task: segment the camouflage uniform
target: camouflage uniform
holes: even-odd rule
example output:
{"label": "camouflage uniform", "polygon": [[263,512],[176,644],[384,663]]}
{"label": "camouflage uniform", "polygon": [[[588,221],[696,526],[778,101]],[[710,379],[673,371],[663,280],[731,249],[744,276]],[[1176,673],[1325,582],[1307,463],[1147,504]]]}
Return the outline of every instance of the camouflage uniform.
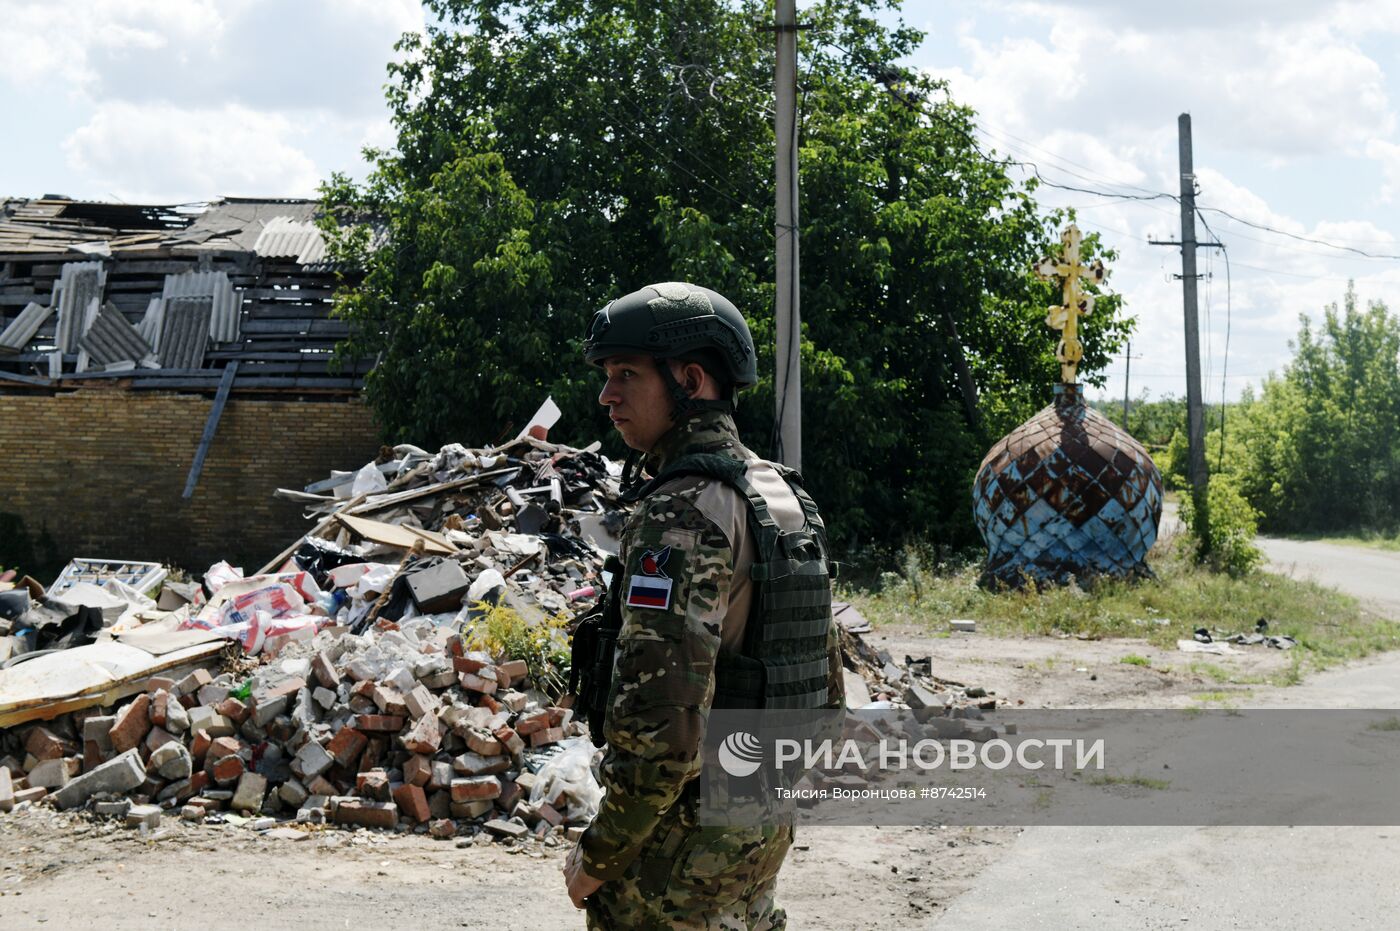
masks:
{"label": "camouflage uniform", "polygon": [[[775,929],[787,926],[784,911],[775,905],[776,877],[793,838],[790,824],[755,827],[697,827],[695,795],[685,787],[699,775],[704,734],[715,687],[715,663],[720,647],[739,648],[750,606],[748,571],[755,550],[746,524],[747,504],[728,484],[690,474],[670,481],[642,501],[625,528],[620,555],[628,579],[640,572],[644,557],[671,549],[662,568],[672,585],[665,608],[626,607],[627,583],[622,584],[623,614],[605,734],[609,745],[598,774],[606,792],[598,815],[581,840],[584,871],[606,882],[587,900],[589,929]],[[662,438],[647,462],[654,475],[684,454],[715,453],[749,463],[749,480],[762,490],[783,529],[802,525],[800,506],[775,471],[740,444],[731,415],[713,410],[690,414]],[[833,629],[828,684],[831,707],[843,702],[840,660]]]}

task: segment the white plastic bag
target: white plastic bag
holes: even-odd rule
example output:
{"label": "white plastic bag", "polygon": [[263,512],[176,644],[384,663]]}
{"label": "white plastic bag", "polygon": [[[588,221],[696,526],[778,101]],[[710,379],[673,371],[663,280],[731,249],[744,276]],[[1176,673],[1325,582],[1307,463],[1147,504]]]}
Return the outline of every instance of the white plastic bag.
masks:
{"label": "white plastic bag", "polygon": [[555,798],[562,790],[567,800],[567,809],[564,813],[570,822],[591,821],[596,815],[604,792],[592,772],[592,761],[596,750],[587,736],[564,739],[558,744],[562,749],[545,763],[537,774],[537,781],[531,793],[530,803],[536,805],[542,801]]}

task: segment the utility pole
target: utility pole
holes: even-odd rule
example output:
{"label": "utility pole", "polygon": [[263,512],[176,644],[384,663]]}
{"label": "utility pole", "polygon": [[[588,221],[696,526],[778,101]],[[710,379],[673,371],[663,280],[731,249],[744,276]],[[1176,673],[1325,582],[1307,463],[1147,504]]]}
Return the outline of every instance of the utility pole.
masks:
{"label": "utility pole", "polygon": [[1189,114],[1182,113],[1178,118],[1179,148],[1181,238],[1179,242],[1166,240],[1148,240],[1152,245],[1179,245],[1181,249],[1185,338],[1189,459],[1188,472],[1196,513],[1203,518],[1207,515],[1207,489],[1208,475],[1205,455],[1198,317],[1196,249],[1204,247],[1224,248],[1218,242],[1197,243],[1195,231],[1195,177],[1193,163],[1191,120]]}
{"label": "utility pole", "polygon": [[1130,371],[1132,355],[1131,350],[1131,339],[1126,344],[1125,363],[1125,380],[1123,404],[1123,428],[1125,432],[1129,432],[1128,428],[1129,418],[1130,388]]}
{"label": "utility pole", "polygon": [[776,0],[775,13],[776,57],[775,73],[776,201],[776,307],[775,399],[778,442],[774,458],[792,468],[801,469],[801,408],[798,216],[798,162],[796,108],[797,35],[796,0]]}

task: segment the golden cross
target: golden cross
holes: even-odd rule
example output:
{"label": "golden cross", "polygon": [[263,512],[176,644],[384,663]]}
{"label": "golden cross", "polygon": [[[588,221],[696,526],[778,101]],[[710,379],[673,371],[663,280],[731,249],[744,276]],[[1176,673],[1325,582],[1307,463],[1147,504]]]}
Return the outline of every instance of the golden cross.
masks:
{"label": "golden cross", "polygon": [[1067,384],[1075,383],[1078,365],[1083,355],[1083,346],[1078,338],[1077,327],[1078,318],[1091,312],[1093,304],[1093,295],[1081,290],[1081,279],[1098,285],[1106,278],[1106,270],[1100,259],[1085,267],[1081,261],[1081,232],[1072,224],[1062,234],[1061,249],[1058,257],[1053,256],[1041,259],[1034,268],[1037,275],[1046,280],[1060,279],[1062,283],[1062,303],[1049,308],[1046,320],[1047,325],[1063,333],[1055,354],[1061,365],[1061,381]]}

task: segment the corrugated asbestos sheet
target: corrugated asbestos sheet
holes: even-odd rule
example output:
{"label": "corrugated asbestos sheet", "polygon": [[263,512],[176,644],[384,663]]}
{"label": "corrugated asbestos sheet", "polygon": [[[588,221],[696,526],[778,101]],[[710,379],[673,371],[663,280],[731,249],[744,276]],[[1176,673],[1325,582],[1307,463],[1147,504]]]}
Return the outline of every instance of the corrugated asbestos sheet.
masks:
{"label": "corrugated asbestos sheet", "polygon": [[166,276],[162,297],[168,304],[171,298],[182,297],[210,297],[212,310],[208,336],[216,342],[231,342],[239,338],[242,294],[234,290],[226,272],[190,272]]}
{"label": "corrugated asbestos sheet", "polygon": [[161,367],[184,370],[201,368],[209,337],[213,300],[212,296],[178,296],[165,299],[163,332],[159,353]]}
{"label": "corrugated asbestos sheet", "polygon": [[23,350],[52,312],[52,307],[41,305],[36,302],[30,302],[19,315],[0,335],[0,351],[11,349],[17,352]]}
{"label": "corrugated asbestos sheet", "polygon": [[103,305],[87,332],[79,340],[80,347],[87,352],[93,361],[104,366],[123,361],[137,363],[151,354],[151,347],[114,305],[109,302]]}
{"label": "corrugated asbestos sheet", "polygon": [[326,253],[325,242],[319,229],[310,221],[299,221],[290,216],[277,216],[266,222],[252,249],[263,257],[293,257],[299,264],[308,265],[322,262]]}
{"label": "corrugated asbestos sheet", "polygon": [[55,284],[55,303],[58,307],[57,345],[62,352],[71,354],[77,351],[79,338],[86,330],[96,312],[96,302],[100,302],[106,275],[101,262],[68,263],[63,267],[60,280]]}

